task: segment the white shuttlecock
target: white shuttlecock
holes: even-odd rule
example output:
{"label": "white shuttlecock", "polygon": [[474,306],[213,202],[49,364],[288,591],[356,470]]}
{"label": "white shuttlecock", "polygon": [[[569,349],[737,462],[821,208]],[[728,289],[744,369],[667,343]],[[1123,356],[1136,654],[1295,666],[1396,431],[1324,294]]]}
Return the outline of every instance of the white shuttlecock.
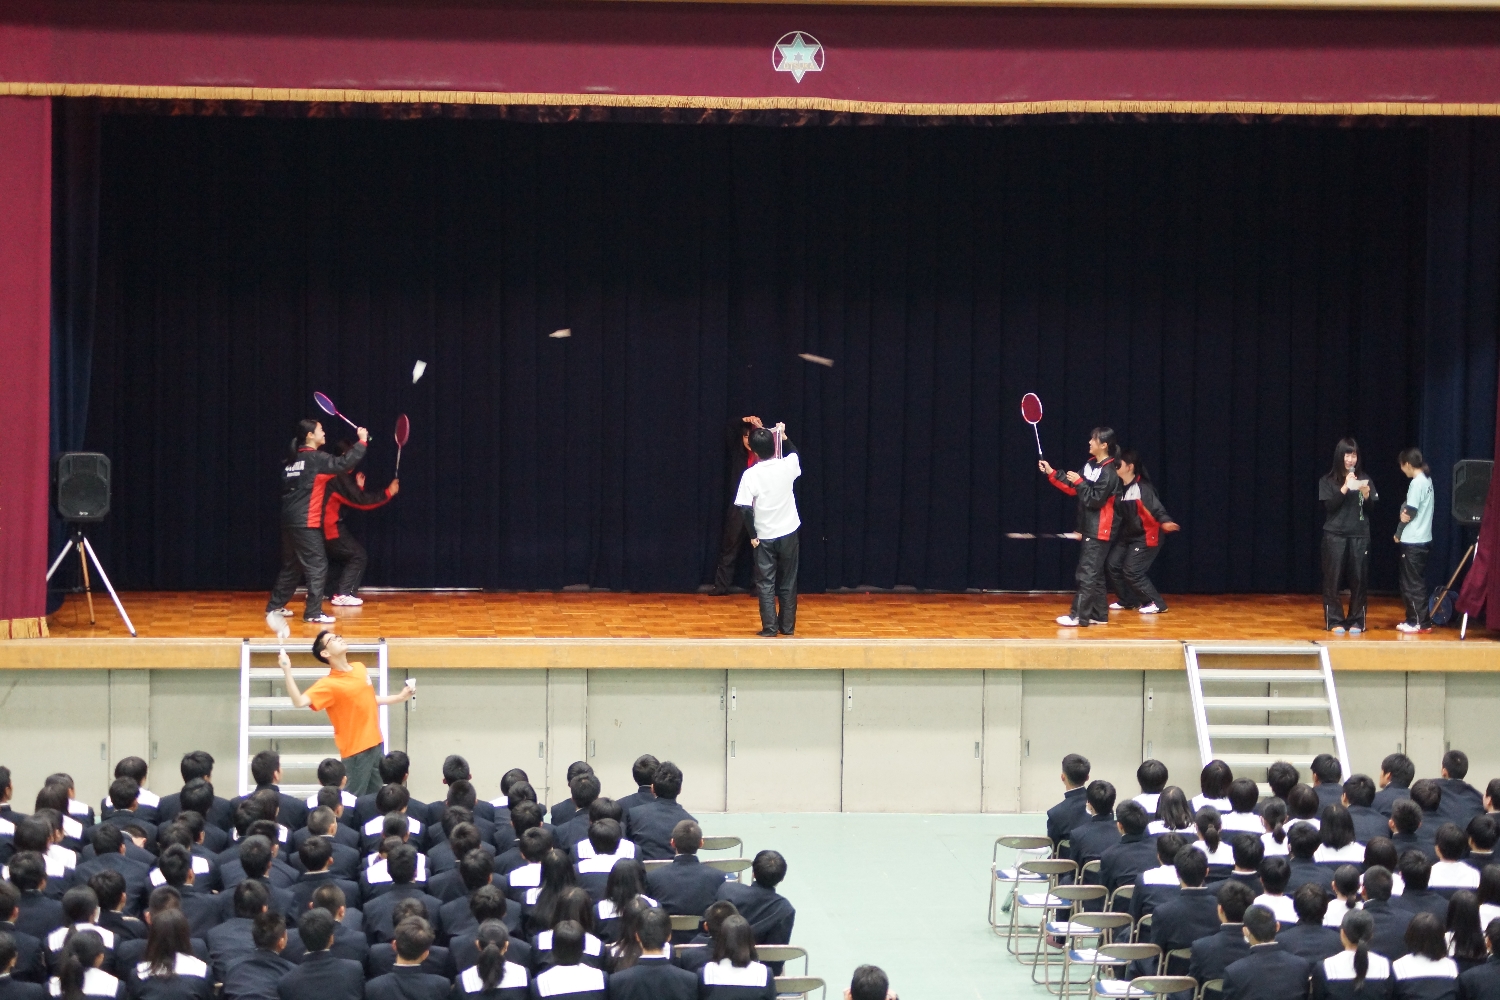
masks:
{"label": "white shuttlecock", "polygon": [[412,376],[412,381],[414,385],[422,376],[425,372],[427,365],[426,361],[418,360],[413,367]]}
{"label": "white shuttlecock", "polygon": [[567,339],[571,337],[572,333],[570,328],[562,328],[564,329],[559,329],[549,334],[549,339]]}
{"label": "white shuttlecock", "polygon": [[827,367],[833,367],[834,361],[829,358],[809,353],[802,353],[797,355],[804,360],[816,364]]}
{"label": "white shuttlecock", "polygon": [[1009,539],[1035,539],[1036,535],[1033,533],[1011,532],[1004,535]]}

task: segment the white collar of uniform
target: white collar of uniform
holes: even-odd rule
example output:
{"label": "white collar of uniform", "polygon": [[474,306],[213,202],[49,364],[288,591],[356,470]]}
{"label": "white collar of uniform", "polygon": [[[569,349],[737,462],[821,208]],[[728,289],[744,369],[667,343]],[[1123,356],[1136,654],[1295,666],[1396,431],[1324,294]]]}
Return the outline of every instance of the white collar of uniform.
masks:
{"label": "white collar of uniform", "polygon": [[[357,797],[345,790],[341,789],[340,794],[342,803],[345,808],[352,808],[357,806],[358,801]],[[315,809],[319,805],[318,801],[319,793],[314,793],[306,799],[306,806],[310,809]]]}
{"label": "white collar of uniform", "polygon": [[[591,956],[599,956],[602,952],[602,942],[594,935],[586,932],[583,949],[584,953]],[[536,938],[536,950],[543,951],[552,951],[553,931],[548,930],[539,933]]]}
{"label": "white collar of uniform", "polygon": [[1222,814],[1232,812],[1232,806],[1227,798],[1210,798],[1200,793],[1191,800],[1191,806],[1194,814],[1206,806],[1212,806]]}
{"label": "white collar of uniform", "polygon": [[[599,920],[615,919],[619,914],[613,902],[605,898],[597,904],[596,913]],[[644,894],[636,896],[652,908],[659,906],[658,901]],[[670,949],[667,956],[670,957]],[[671,944],[668,943],[668,950]]]}
{"label": "white collar of uniform", "polygon": [[753,961],[743,968],[733,966],[727,957],[716,963],[709,963],[703,967],[704,985],[763,987],[769,980],[769,970],[763,963]]}
{"label": "white collar of uniform", "polygon": [[[636,845],[630,840],[621,840],[613,857],[617,859],[632,859],[636,857]],[[591,843],[586,839],[578,843],[577,850],[580,860],[597,856]]]}
{"label": "white collar of uniform", "polygon": [[14,823],[0,816],[0,835],[11,836],[15,833],[15,827]]}
{"label": "white collar of uniform", "polygon": [[620,859],[617,855],[611,854],[609,855],[598,855],[580,860],[576,868],[580,874],[601,873],[607,873],[611,871],[616,863]]}
{"label": "white collar of uniform", "polygon": [[1486,903],[1480,905],[1480,927],[1488,927],[1489,922],[1494,919],[1500,918],[1500,905]]}
{"label": "white collar of uniform", "polygon": [[549,997],[562,994],[605,990],[605,977],[601,971],[589,966],[579,964],[570,966],[554,966],[536,977],[534,988],[540,997]]}
{"label": "white collar of uniform", "polygon": [[1135,796],[1134,801],[1140,804],[1146,809],[1148,813],[1155,813],[1158,807],[1158,802],[1160,797],[1160,793],[1142,793]]}
{"label": "white collar of uniform", "polygon": [[1480,880],[1480,872],[1467,863],[1440,861],[1431,866],[1429,888],[1477,888]]}
{"label": "white collar of uniform", "polygon": [[[1363,864],[1365,847],[1356,842],[1352,842],[1342,848],[1334,849],[1325,845],[1319,847],[1314,856],[1313,860],[1318,863],[1347,862],[1345,863]],[[1477,886],[1477,871],[1475,884]]]}
{"label": "white collar of uniform", "polygon": [[[379,858],[366,870],[366,881],[373,885],[394,882],[388,871],[388,859]],[[426,856],[418,852],[417,857],[417,868],[413,884],[418,884],[427,882],[426,861]]]}
{"label": "white collar of uniform", "polygon": [[[290,832],[288,828],[278,822],[277,826],[278,830],[278,840],[284,844],[288,842]],[[238,829],[231,832],[231,841],[237,841],[241,838]]]}
{"label": "white collar of uniform", "polygon": [[1287,856],[1289,853],[1289,848],[1285,840],[1278,844],[1270,832],[1262,834],[1261,838],[1263,845],[1263,852],[1264,856]]}
{"label": "white collar of uniform", "polygon": [[[177,975],[199,978],[208,978],[208,965],[191,954],[178,953],[175,957],[175,963],[174,970]],[[138,963],[135,970],[138,977],[142,979],[148,978],[153,975],[149,962],[142,961]]]}
{"label": "white collar of uniform", "polygon": [[1233,848],[1226,842],[1222,840],[1215,851],[1209,852],[1206,845],[1200,840],[1194,842],[1190,845],[1207,855],[1210,864],[1233,864]]}
{"label": "white collar of uniform", "polygon": [[1179,885],[1180,883],[1175,866],[1161,866],[1149,869],[1142,873],[1143,885]]}
{"label": "white collar of uniform", "polygon": [[[1324,960],[1323,966],[1326,979],[1333,981],[1352,981],[1355,977],[1354,963],[1355,951],[1342,951]],[[1384,980],[1390,978],[1391,964],[1387,958],[1373,952],[1367,952],[1369,961],[1366,978],[1370,980]]]}
{"label": "white collar of uniform", "polygon": [[67,811],[69,815],[78,816],[88,816],[90,812],[90,808],[87,803],[76,799],[70,798],[68,801]]}
{"label": "white collar of uniform", "polygon": [[[375,816],[365,824],[363,831],[365,835],[374,837],[382,835],[385,816]],[[421,822],[412,816],[406,815],[409,835],[417,836],[421,834],[423,829]]]}
{"label": "white collar of uniform", "polygon": [[[1338,929],[1341,925],[1343,917],[1349,912],[1349,905],[1343,900],[1336,897],[1330,900],[1323,922],[1324,926]],[[1357,903],[1355,908],[1359,908]]]}
{"label": "white collar of uniform", "polygon": [[[529,985],[528,973],[526,967],[510,962],[505,962],[501,980],[497,984],[497,989],[523,989]],[[460,974],[459,981],[462,988],[466,993],[480,993],[483,989],[483,979],[476,965],[465,970]]]}
{"label": "white collar of uniform", "polygon": [[[211,866],[208,860],[197,855],[191,855],[191,870],[197,875],[208,874],[211,870]],[[158,867],[153,867],[149,874],[151,884],[158,887],[165,884],[165,877]]]}
{"label": "white collar of uniform", "polygon": [[[83,985],[84,995],[114,998],[119,991],[120,980],[98,968],[90,968],[85,970]],[[54,976],[49,982],[49,992],[54,996],[61,996],[60,980]]]}
{"label": "white collar of uniform", "polygon": [[533,887],[526,890],[524,894],[524,899],[527,906],[534,906],[538,900],[541,889],[540,887]]}
{"label": "white collar of uniform", "polygon": [[144,806],[150,808],[158,808],[160,804],[160,797],[154,793],[144,788],[140,788],[138,795],[138,806]]}
{"label": "white collar of uniform", "polygon": [[1251,832],[1258,835],[1264,833],[1264,827],[1259,816],[1253,813],[1239,813],[1230,811],[1221,813],[1221,831],[1226,832]]}
{"label": "white collar of uniform", "polygon": [[[83,833],[83,825],[70,817],[66,816],[61,818],[61,825],[65,835],[76,840],[82,839]],[[87,806],[85,806],[83,815],[87,815]]]}
{"label": "white collar of uniform", "polygon": [[44,855],[44,863],[48,877],[64,877],[69,870],[77,867],[77,853],[58,844],[52,844]]}
{"label": "white collar of uniform", "polygon": [[541,879],[541,863],[530,863],[513,870],[508,876],[509,885],[514,888],[520,888],[539,887]]}
{"label": "white collar of uniform", "polygon": [[79,923],[72,925],[65,925],[55,929],[47,935],[47,942],[48,950],[54,953],[60,952],[69,933],[74,930],[96,932],[100,937],[106,950],[113,950],[115,946],[115,936],[113,932],[96,924],[90,923]]}
{"label": "white collar of uniform", "polygon": [[1458,978],[1458,968],[1453,959],[1446,957],[1436,961],[1417,954],[1408,954],[1394,961],[1392,967],[1396,980],[1404,980],[1422,978]]}
{"label": "white collar of uniform", "polygon": [[1292,897],[1284,895],[1275,896],[1263,893],[1254,900],[1254,905],[1261,905],[1270,908],[1280,923],[1294,923],[1298,921]]}
{"label": "white collar of uniform", "polygon": [[1162,820],[1156,820],[1149,823],[1147,832],[1151,836],[1159,836],[1168,833],[1177,833],[1184,836],[1192,836],[1196,837],[1196,830],[1192,826],[1175,830],[1169,829]]}

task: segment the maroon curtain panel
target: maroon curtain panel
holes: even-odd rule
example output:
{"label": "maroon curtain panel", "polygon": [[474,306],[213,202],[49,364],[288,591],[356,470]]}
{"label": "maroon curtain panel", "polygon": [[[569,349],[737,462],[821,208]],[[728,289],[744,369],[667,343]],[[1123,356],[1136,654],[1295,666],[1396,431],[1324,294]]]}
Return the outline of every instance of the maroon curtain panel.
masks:
{"label": "maroon curtain panel", "polygon": [[[1487,628],[1500,628],[1500,573],[1495,570],[1495,560],[1500,542],[1500,478],[1492,476],[1486,502],[1479,539],[1473,562],[1463,583],[1455,606],[1459,612],[1473,616],[1484,614]],[[1497,402],[1497,419],[1494,455],[1500,460],[1500,402]],[[1498,612],[1493,619],[1489,617],[1490,610]]]}
{"label": "maroon curtain panel", "polygon": [[49,452],[49,328],[51,229],[51,100],[44,98],[0,97],[0,634],[9,635],[9,620],[44,616]]}

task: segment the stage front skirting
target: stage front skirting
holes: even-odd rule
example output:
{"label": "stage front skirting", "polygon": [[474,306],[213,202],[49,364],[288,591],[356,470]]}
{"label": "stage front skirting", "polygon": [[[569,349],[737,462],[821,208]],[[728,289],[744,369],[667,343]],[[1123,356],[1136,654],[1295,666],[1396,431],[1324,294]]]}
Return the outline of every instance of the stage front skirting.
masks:
{"label": "stage front skirting", "polygon": [[[1041,440],[1055,464],[1081,465],[1090,428],[1106,423],[1141,454],[1170,512],[1184,525],[1156,565],[1165,592],[1314,591],[1319,580],[1317,484],[1341,435],[1357,436],[1383,501],[1372,508],[1373,585],[1394,588],[1398,449],[1417,443],[1431,456],[1439,491],[1435,577],[1468,545],[1445,516],[1452,460],[1491,456],[1495,413],[1500,131],[1483,119],[1333,126],[1303,121],[1037,122],[999,126],[812,128],[182,117],[106,113],[57,100],[54,423],[114,461],[114,510],[93,536],[118,586],[150,589],[267,588],[278,561],[278,467],[295,423],[320,389],[376,435],[365,468],[377,488],[392,474],[396,413],[412,417],[399,498],[349,522],[371,550],[370,584],[689,591],[711,578],[728,491],[725,422],[747,413],[785,422],[801,453],[802,588],[1063,589],[1071,584],[1074,542],[1006,539],[1005,534],[1071,530],[1074,501],[1042,483],[1019,397],[1035,390],[1047,405]],[[803,351],[834,359],[830,369],[797,358]],[[354,432],[325,417],[333,441]]]}

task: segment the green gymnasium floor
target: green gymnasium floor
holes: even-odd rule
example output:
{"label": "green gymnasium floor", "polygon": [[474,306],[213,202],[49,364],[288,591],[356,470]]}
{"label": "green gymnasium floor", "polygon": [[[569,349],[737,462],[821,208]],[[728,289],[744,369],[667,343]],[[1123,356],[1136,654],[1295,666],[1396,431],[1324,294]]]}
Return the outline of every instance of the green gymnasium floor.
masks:
{"label": "green gymnasium floor", "polygon": [[[746,858],[765,848],[779,849],[788,861],[788,876],[781,889],[798,909],[792,942],[810,950],[810,974],[827,980],[829,1000],[841,998],[855,966],[868,962],[884,968],[901,1000],[995,1000],[1049,996],[1006,951],[1003,940],[992,934],[985,919],[991,851],[996,836],[1042,832],[1046,823],[1042,815],[786,814],[702,814],[698,817],[707,835],[735,835],[744,839]],[[788,966],[787,975],[801,970]]]}

